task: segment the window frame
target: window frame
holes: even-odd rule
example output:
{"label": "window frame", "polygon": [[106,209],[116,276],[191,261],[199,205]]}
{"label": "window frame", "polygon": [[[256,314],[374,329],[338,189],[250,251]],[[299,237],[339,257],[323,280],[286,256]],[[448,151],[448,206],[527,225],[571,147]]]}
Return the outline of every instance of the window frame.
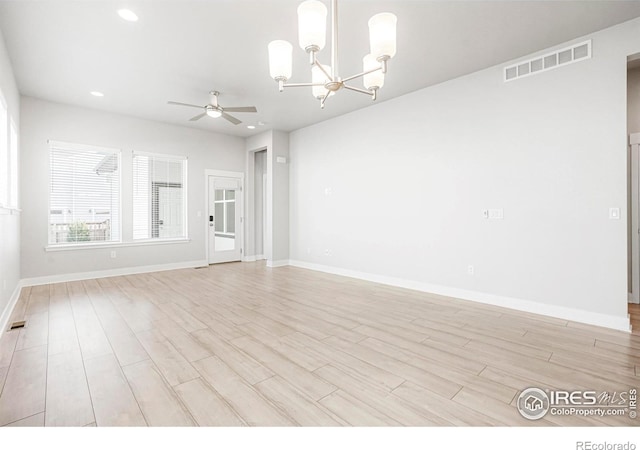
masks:
{"label": "window frame", "polygon": [[[20,138],[18,128],[13,118],[9,114],[8,117],[8,171],[9,184],[8,189],[8,201],[9,209],[19,210],[20,199],[19,194],[20,168],[19,164],[20,146],[19,148]],[[14,133],[15,135],[15,154],[14,151]]]}
{"label": "window frame", "polygon": [[[214,230],[214,234],[226,237],[230,236],[235,238],[237,232],[234,227],[234,232],[228,232],[228,207],[229,203],[233,203],[234,207],[234,217],[238,213],[236,208],[237,204],[237,190],[229,189],[221,189],[223,192],[223,199],[219,200],[214,200],[214,205],[221,204],[223,205],[223,218],[222,222],[223,226],[223,231]],[[227,192],[234,192],[234,199],[226,199]],[[215,221],[216,227],[220,221],[216,214]]]}
{"label": "window frame", "polygon": [[[49,251],[56,250],[104,247],[119,246],[124,243],[123,236],[123,211],[122,207],[123,201],[123,192],[122,149],[117,148],[67,142],[52,140],[48,140],[49,152],[48,151],[49,163],[47,190],[47,234],[45,250]],[[118,240],[102,241],[89,241],[75,242],[53,243],[49,242],[49,237],[51,222],[51,175],[52,171],[51,162],[51,153],[53,148],[57,148],[61,150],[76,151],[109,152],[117,156],[119,177],[118,184],[118,213],[119,217],[117,229],[119,238]]]}
{"label": "window frame", "polygon": [[9,129],[10,117],[8,105],[1,90],[0,93],[0,107],[4,112],[5,120],[1,121],[0,126],[5,134],[4,142],[0,142],[0,146],[4,146],[4,151],[0,153],[0,184],[0,193],[6,195],[6,199],[0,194],[0,210],[11,211],[10,200],[11,195],[10,190],[11,186],[10,173],[10,163],[9,159],[10,151],[10,131]]}
{"label": "window frame", "polygon": [[[189,196],[188,185],[188,157],[184,155],[169,154],[139,151],[133,150],[131,156],[131,202],[132,206],[131,215],[131,239],[130,243],[133,245],[139,245],[159,243],[190,242],[189,234],[188,207]],[[136,156],[161,159],[178,162],[182,162],[182,173],[183,209],[184,235],[180,237],[175,237],[165,238],[157,237],[135,238],[134,199],[136,186],[135,169],[135,160]],[[150,234],[153,234],[153,228],[152,221],[153,209],[152,192],[154,187],[152,182],[149,187],[149,203],[149,228]]]}

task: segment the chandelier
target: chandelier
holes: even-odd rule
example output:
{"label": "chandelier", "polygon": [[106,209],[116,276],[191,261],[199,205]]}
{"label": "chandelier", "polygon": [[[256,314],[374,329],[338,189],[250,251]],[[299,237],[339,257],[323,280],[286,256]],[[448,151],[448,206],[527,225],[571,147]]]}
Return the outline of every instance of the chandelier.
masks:
{"label": "chandelier", "polygon": [[[287,83],[292,74],[292,45],[288,41],[274,40],[268,44],[270,75],[278,84],[281,93],[285,87],[311,87],[313,96],[320,101],[321,108],[324,108],[327,98],[343,88],[371,96],[372,100],[376,100],[378,89],[383,86],[388,62],[396,53],[396,16],[391,13],[378,13],[369,20],[370,53],[363,58],[363,72],[341,79],[338,70],[338,35],[337,0],[331,1],[331,66],[321,64],[316,56],[326,45],[326,30],[327,8],[322,2],[315,0],[306,0],[298,6],[299,46],[309,54],[309,62],[311,66],[311,83]],[[363,78],[364,89],[353,86],[346,83],[361,77]]]}

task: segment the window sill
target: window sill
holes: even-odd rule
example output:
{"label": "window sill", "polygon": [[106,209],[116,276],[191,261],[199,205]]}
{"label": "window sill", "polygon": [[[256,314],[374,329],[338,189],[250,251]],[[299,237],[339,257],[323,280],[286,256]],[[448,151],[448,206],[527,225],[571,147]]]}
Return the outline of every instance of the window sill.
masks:
{"label": "window sill", "polygon": [[163,239],[145,240],[125,242],[96,243],[84,244],[52,245],[47,246],[43,249],[48,252],[82,250],[86,250],[106,248],[118,248],[157,245],[178,244],[190,243],[192,239],[186,238],[180,239]]}
{"label": "window sill", "polygon": [[21,211],[20,209],[13,207],[7,207],[0,205],[0,215],[20,215]]}

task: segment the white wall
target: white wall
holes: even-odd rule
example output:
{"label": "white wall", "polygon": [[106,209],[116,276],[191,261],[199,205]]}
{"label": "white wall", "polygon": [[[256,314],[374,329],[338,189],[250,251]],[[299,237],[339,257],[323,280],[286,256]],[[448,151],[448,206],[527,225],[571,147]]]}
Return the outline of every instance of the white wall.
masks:
{"label": "white wall", "polygon": [[[7,314],[3,314],[9,305],[10,301],[17,292],[16,288],[20,279],[20,215],[15,212],[0,209],[0,327],[3,327],[3,319],[8,319]],[[20,134],[20,98],[9,57],[2,36],[0,32],[0,89],[6,101],[9,115],[14,121]]]}
{"label": "white wall", "polygon": [[[627,323],[626,78],[627,55],[640,51],[640,19],[592,35],[594,58],[504,84],[502,66],[494,67],[293,132],[290,137],[291,165],[291,259],[297,264],[345,273],[357,273],[436,291],[621,328]],[[504,220],[485,220],[482,211],[489,208],[504,208]],[[621,207],[622,220],[608,220],[609,207]],[[469,264],[476,268],[473,277],[466,272]],[[392,69],[386,83],[394,83]]]}
{"label": "white wall", "polygon": [[[22,97],[22,166],[23,170],[22,257],[22,278],[31,278],[144,266],[205,261],[205,169],[243,171],[245,163],[244,143],[242,138],[235,137],[82,108],[53,103],[27,97]],[[48,139],[123,149],[122,193],[123,233],[124,239],[131,238],[132,187],[131,154],[132,150],[173,155],[186,155],[188,159],[188,226],[190,242],[186,243],[116,248],[117,259],[110,258],[110,248],[45,252],[47,241],[49,160]],[[203,216],[196,216],[199,210]]]}
{"label": "white wall", "polygon": [[[272,259],[275,263],[287,261],[290,255],[289,250],[289,242],[290,238],[289,229],[289,220],[290,216],[289,203],[289,134],[279,131],[273,131],[273,144],[272,151],[267,160],[268,182],[268,195],[267,203],[271,198],[272,204],[272,227],[271,231],[272,235]],[[278,157],[285,158],[286,162],[278,162]]]}

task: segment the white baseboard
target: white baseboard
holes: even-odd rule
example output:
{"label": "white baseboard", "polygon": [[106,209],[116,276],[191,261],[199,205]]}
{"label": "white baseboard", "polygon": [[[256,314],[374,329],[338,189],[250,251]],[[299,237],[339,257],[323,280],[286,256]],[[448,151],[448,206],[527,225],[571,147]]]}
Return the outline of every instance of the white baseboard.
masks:
{"label": "white baseboard", "polygon": [[204,260],[199,261],[193,261],[165,264],[133,267],[110,269],[98,271],[75,273],[29,278],[21,280],[22,286],[33,286],[54,283],[66,282],[126,275],[182,269],[193,268],[197,267],[208,266],[208,263]]}
{"label": "white baseboard", "polygon": [[290,261],[288,260],[279,260],[277,261],[267,260],[267,264],[266,262],[267,267],[272,267],[272,268],[285,266],[290,265]]}
{"label": "white baseboard", "polygon": [[311,263],[295,260],[290,260],[289,265],[302,268],[334,274],[399,287],[450,297],[456,298],[552,317],[629,332],[631,330],[629,318],[621,317],[542,303],[526,300],[449,287],[390,277]]}
{"label": "white baseboard", "polygon": [[251,262],[260,261],[266,259],[264,256],[265,255],[256,255],[252,256],[246,256],[242,258],[242,261],[245,262]]}
{"label": "white baseboard", "polygon": [[3,311],[0,317],[0,334],[6,330],[9,325],[9,321],[12,313],[16,305],[20,295],[23,286],[22,281],[19,281],[16,286],[13,293]]}

